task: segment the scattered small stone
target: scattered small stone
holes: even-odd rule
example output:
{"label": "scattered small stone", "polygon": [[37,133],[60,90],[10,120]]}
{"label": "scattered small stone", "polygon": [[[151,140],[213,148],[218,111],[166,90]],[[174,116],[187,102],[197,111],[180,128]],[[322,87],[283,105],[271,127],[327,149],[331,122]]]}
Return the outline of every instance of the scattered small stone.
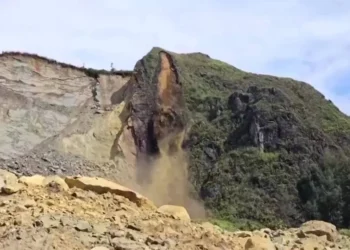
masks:
{"label": "scattered small stone", "polygon": [[0,221],[0,227],[8,226],[10,223],[7,221]]}
{"label": "scattered small stone", "polygon": [[47,200],[46,203],[48,206],[52,206],[56,203],[52,200]]}
{"label": "scattered small stone", "polygon": [[75,221],[71,218],[66,216],[62,216],[60,219],[60,222],[62,226],[71,226],[75,225]]}
{"label": "scattered small stone", "polygon": [[13,222],[13,224],[17,226],[21,226],[22,224],[22,217],[16,217]]}
{"label": "scattered small stone", "polygon": [[83,201],[86,197],[85,193],[81,191],[74,191],[72,194],[72,196],[76,198],[83,199]]}
{"label": "scattered small stone", "polygon": [[245,238],[252,237],[252,233],[247,231],[239,231],[232,233],[236,236],[241,238]]}
{"label": "scattered small stone", "polygon": [[1,188],[2,193],[10,195],[16,193],[22,189],[23,187],[23,186],[17,183],[18,184],[7,184]]}
{"label": "scattered small stone", "polygon": [[0,189],[6,185],[4,180],[1,176],[0,179]]}
{"label": "scattered small stone", "polygon": [[128,239],[135,241],[137,240],[134,234],[133,234],[129,232],[127,232],[125,237]]}
{"label": "scattered small stone", "polygon": [[113,238],[111,242],[112,247],[117,250],[134,250],[139,249],[148,250],[149,248],[143,245],[145,244],[137,242],[124,238]]}
{"label": "scattered small stone", "polygon": [[129,229],[137,231],[141,231],[141,228],[138,226],[134,224],[128,224],[126,227]]}
{"label": "scattered small stone", "polygon": [[255,235],[247,239],[245,246],[245,250],[258,250],[262,249],[267,250],[275,250],[275,246],[274,245],[270,240],[270,239],[265,238],[258,235]]}
{"label": "scattered small stone", "polygon": [[90,236],[90,235],[86,233],[83,233],[79,234],[80,241],[83,245],[87,247],[93,245],[95,245],[93,244],[97,241],[96,240],[95,238]]}
{"label": "scattered small stone", "polygon": [[35,226],[40,227],[40,226],[46,228],[46,229],[53,228],[58,228],[59,226],[59,221],[56,220],[53,216],[47,215],[43,215],[36,221],[35,222]]}
{"label": "scattered small stone", "polygon": [[126,232],[122,230],[112,230],[114,231],[110,231],[109,233],[111,237],[112,238],[120,238],[125,236],[126,234]]}
{"label": "scattered small stone", "polygon": [[267,228],[264,228],[260,230],[262,232],[270,236],[271,237],[272,237],[273,231],[271,229]]}
{"label": "scattered small stone", "polygon": [[10,204],[10,201],[8,200],[3,200],[1,201],[0,202],[0,207],[6,206]]}
{"label": "scattered small stone", "polygon": [[159,245],[163,243],[163,241],[161,240],[156,239],[150,236],[149,235],[146,239],[145,244],[150,245]]}
{"label": "scattered small stone", "polygon": [[301,229],[297,234],[298,237],[301,238],[306,238],[306,235]]}
{"label": "scattered small stone", "polygon": [[83,220],[79,220],[81,221],[78,221],[75,227],[75,229],[78,231],[85,232],[89,232],[93,229],[92,228],[89,222]]}
{"label": "scattered small stone", "polygon": [[94,224],[93,227],[93,232],[97,234],[101,234],[102,235],[106,233],[108,229],[107,228],[106,224],[100,223],[98,224]]}
{"label": "scattered small stone", "polygon": [[102,246],[98,246],[91,249],[92,250],[108,250],[110,249]]}
{"label": "scattered small stone", "polygon": [[285,233],[281,230],[276,230],[278,231],[274,231],[272,234],[272,238],[273,237],[285,236]]}
{"label": "scattered small stone", "polygon": [[298,239],[294,241],[296,244],[300,244],[301,246],[302,242],[300,239]]}
{"label": "scattered small stone", "polygon": [[29,199],[25,201],[24,201],[23,205],[25,206],[23,207],[30,208],[36,206],[36,202],[33,200]]}
{"label": "scattered small stone", "polygon": [[165,239],[162,245],[167,246],[167,249],[172,249],[176,246],[176,242],[174,240],[170,239],[166,239],[166,241]]}
{"label": "scattered small stone", "polygon": [[23,212],[27,211],[27,208],[23,205],[16,205],[14,211],[15,212]]}

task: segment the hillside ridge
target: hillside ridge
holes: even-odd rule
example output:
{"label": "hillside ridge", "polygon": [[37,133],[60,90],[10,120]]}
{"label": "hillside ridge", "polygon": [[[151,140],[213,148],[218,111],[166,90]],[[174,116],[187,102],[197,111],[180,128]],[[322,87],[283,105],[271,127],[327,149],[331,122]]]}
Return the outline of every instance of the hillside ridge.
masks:
{"label": "hillside ridge", "polygon": [[[295,226],[309,220],[324,220],[342,228],[350,226],[350,199],[347,194],[348,182],[346,178],[350,172],[350,119],[309,84],[291,79],[246,72],[201,53],[180,54],[155,47],[137,62],[133,71],[103,74],[93,70],[89,73],[84,69],[34,55],[23,53],[29,58],[37,58],[45,62],[38,71],[35,63],[9,60],[22,54],[13,51],[0,56],[0,116],[1,134],[0,152],[6,159],[0,162],[0,167],[21,174],[40,174],[85,175],[107,177],[139,192],[160,204],[173,202],[187,208],[190,214],[202,211],[196,201],[200,199],[215,218],[226,223],[241,223],[242,228]],[[67,68],[78,69],[72,73],[51,65],[62,65]],[[92,77],[78,78],[85,75]],[[59,79],[70,79],[64,82]]]}
{"label": "hillside ridge", "polygon": [[53,65],[58,65],[64,68],[68,68],[80,71],[85,73],[89,76],[95,77],[100,74],[111,75],[130,76],[133,74],[133,70],[117,70],[113,71],[102,69],[97,69],[81,67],[75,65],[57,61],[53,59],[51,59],[47,57],[41,56],[37,54],[24,52],[14,51],[2,51],[4,52],[0,53],[0,57],[15,56],[19,56],[28,57],[30,58],[42,60],[48,63],[55,64]]}

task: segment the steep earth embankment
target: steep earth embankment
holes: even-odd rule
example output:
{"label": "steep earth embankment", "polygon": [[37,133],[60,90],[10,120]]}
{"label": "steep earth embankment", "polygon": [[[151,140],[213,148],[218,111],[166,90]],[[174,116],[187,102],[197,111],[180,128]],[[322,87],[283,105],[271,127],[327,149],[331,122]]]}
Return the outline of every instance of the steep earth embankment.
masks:
{"label": "steep earth embankment", "polygon": [[117,184],[100,178],[83,177],[33,176],[22,176],[18,178],[12,173],[0,170],[0,248],[4,250],[22,249],[20,250],[36,249],[107,250],[165,250],[169,249],[185,250],[198,249],[217,250],[221,249],[230,250],[285,250],[296,249],[312,250],[349,249],[350,238],[340,234],[335,227],[331,224],[320,221],[310,221],[297,228],[273,231],[267,228],[250,232],[246,231],[228,232],[207,222],[192,221],[185,208],[177,206],[165,205],[157,208],[148,199],[133,191]]}
{"label": "steep earth embankment", "polygon": [[83,72],[50,64],[41,60],[24,56],[13,56],[9,55],[0,57],[1,105],[1,132],[0,153],[2,158],[14,157],[27,152],[45,139],[58,133],[77,117],[92,96],[91,89],[93,79],[86,76]]}
{"label": "steep earth embankment", "polygon": [[[77,121],[82,115],[94,114],[89,109],[100,107],[104,109],[111,105],[111,97],[112,93],[118,90],[129,80],[128,76],[100,74],[96,79],[88,76],[84,70],[71,66],[57,63],[53,63],[44,58],[26,54],[6,53],[0,56],[0,73],[1,101],[0,105],[1,123],[1,135],[0,154],[1,158],[7,158],[22,155],[30,150],[44,140],[59,133],[65,128]],[[90,118],[84,120],[92,120],[91,116]]]}
{"label": "steep earth embankment", "polygon": [[[81,68],[61,63],[35,55],[22,53],[9,52],[1,54],[0,59],[0,162],[6,167],[24,173],[85,173],[108,176],[110,174],[100,171],[102,164],[109,166],[116,177],[119,169],[115,167],[115,162],[119,159],[111,157],[118,151],[114,149],[116,136],[119,132],[122,125],[119,116],[124,104],[111,111],[112,97],[113,93],[123,87],[130,78],[132,72],[123,71],[110,72]],[[125,162],[124,171],[128,170]],[[123,176],[128,176],[124,172]]]}

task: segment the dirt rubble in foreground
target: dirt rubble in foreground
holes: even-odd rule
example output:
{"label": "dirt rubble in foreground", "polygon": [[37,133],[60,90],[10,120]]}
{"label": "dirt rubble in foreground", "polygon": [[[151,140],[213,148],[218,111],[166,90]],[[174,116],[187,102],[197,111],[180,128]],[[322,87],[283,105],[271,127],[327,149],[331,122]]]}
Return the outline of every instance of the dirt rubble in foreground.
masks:
{"label": "dirt rubble in foreground", "polygon": [[228,232],[208,222],[192,222],[187,212],[183,207],[167,205],[158,208],[149,200],[143,196],[125,187],[101,178],[83,177],[79,176],[62,178],[57,176],[44,177],[39,175],[18,177],[12,173],[0,169],[0,185],[1,189],[0,204],[0,249],[7,250],[22,249],[72,249],[117,250],[155,249],[227,249],[276,250],[295,249],[314,250],[349,249],[350,239],[338,233],[336,228],[331,224],[320,221],[311,221],[304,224],[299,228],[275,231],[268,229],[251,232],[246,231]]}

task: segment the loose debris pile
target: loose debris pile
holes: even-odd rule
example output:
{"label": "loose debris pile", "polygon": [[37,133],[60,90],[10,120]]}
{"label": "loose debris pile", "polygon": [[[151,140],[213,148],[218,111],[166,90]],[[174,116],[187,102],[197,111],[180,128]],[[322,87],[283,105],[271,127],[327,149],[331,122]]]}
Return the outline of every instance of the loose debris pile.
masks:
{"label": "loose debris pile", "polygon": [[310,221],[297,228],[273,231],[269,229],[251,232],[240,231],[232,232],[225,231],[208,222],[200,223],[192,222],[186,210],[182,207],[167,205],[157,208],[148,199],[129,189],[101,178],[81,177],[70,177],[62,178],[58,176],[43,177],[39,175],[18,177],[12,173],[0,169],[0,249],[6,250],[21,249],[72,249],[104,250],[169,249],[225,249],[276,250],[298,249],[311,250],[350,249],[350,239],[339,234],[336,228],[331,224],[320,221]]}

